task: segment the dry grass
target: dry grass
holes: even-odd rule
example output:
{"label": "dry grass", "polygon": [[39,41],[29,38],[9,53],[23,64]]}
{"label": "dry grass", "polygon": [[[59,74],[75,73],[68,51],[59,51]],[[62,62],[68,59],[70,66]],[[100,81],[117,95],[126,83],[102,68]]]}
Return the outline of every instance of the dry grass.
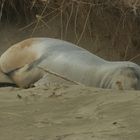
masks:
{"label": "dry grass", "polygon": [[17,20],[22,19],[25,21],[31,18],[35,18],[36,16],[36,14],[38,14],[44,18],[46,17],[45,15],[47,14],[48,16],[48,12],[61,12],[67,14],[64,16],[67,16],[67,24],[66,28],[67,28],[71,18],[75,18],[73,16],[75,13],[77,17],[80,13],[81,15],[84,13],[86,17],[86,13],[87,15],[89,11],[88,11],[92,6],[92,10],[96,9],[96,12],[98,12],[97,9],[103,9],[101,10],[112,9],[113,8],[118,10],[118,12],[125,13],[125,12],[130,13],[132,13],[133,16],[138,14],[140,5],[140,0],[19,0],[0,0],[0,16],[1,20]]}
{"label": "dry grass", "polygon": [[[25,25],[19,30],[25,30],[32,29],[31,36],[33,36],[37,29],[44,27],[49,28],[50,24],[53,20],[60,19],[60,26],[61,30],[60,37],[62,39],[66,39],[69,32],[69,30],[73,29],[73,33],[75,38],[75,43],[79,44],[84,37],[87,36],[91,38],[95,42],[98,37],[100,42],[101,41],[100,37],[101,35],[105,38],[110,38],[111,44],[115,51],[115,53],[119,53],[120,57],[124,60],[128,60],[128,59],[132,60],[139,57],[140,53],[136,54],[136,56],[130,55],[129,54],[131,46],[137,47],[140,43],[138,36],[139,36],[139,31],[136,30],[139,29],[140,0],[0,0],[0,20],[3,22],[13,23]],[[119,42],[123,41],[123,47],[120,53],[120,48],[117,48]],[[126,37],[126,41],[122,40]],[[97,51],[100,49],[95,50],[93,51]],[[140,48],[137,49],[140,51]],[[95,26],[97,29],[96,31]]]}

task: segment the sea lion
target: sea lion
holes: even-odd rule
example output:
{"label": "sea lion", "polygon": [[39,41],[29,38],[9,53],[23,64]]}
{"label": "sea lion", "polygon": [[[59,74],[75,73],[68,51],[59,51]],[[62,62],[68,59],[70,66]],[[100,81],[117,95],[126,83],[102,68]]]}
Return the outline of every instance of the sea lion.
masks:
{"label": "sea lion", "polygon": [[51,71],[68,78],[71,80],[76,81],[83,84],[88,86],[92,86],[102,88],[109,88],[122,89],[120,90],[127,89],[133,89],[140,90],[140,66],[134,63],[126,61],[118,62],[113,62],[105,60],[76,45],[62,40],[50,38],[31,38],[26,40],[25,40],[16,44],[9,48],[6,52],[1,55],[0,60],[0,67],[3,73],[7,74],[18,86],[23,87],[27,87],[35,82],[41,78],[44,74],[42,70],[47,70]]}

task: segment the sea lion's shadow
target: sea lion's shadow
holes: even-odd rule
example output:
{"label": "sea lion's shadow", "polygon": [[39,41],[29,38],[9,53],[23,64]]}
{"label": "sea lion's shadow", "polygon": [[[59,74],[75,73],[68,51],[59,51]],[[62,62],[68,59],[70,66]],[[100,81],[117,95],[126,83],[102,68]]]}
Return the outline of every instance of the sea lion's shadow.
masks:
{"label": "sea lion's shadow", "polygon": [[9,83],[4,82],[0,83],[0,88],[5,87],[19,87],[15,84],[13,83]]}

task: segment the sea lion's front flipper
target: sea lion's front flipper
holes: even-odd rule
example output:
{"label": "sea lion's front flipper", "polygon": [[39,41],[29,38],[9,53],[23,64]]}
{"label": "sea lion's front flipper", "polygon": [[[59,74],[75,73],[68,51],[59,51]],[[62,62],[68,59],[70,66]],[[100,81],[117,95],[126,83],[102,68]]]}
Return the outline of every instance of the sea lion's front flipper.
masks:
{"label": "sea lion's front flipper", "polygon": [[0,71],[0,87],[11,86],[16,86],[16,84],[14,83],[15,82],[11,80],[9,76]]}

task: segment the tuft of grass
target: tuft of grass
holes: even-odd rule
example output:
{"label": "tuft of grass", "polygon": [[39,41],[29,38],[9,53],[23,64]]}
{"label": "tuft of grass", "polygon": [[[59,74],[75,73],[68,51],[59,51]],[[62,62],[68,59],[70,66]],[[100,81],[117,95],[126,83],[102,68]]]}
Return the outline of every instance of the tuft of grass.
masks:
{"label": "tuft of grass", "polygon": [[[0,21],[6,23],[22,24],[24,26],[19,30],[27,30],[32,27],[31,36],[33,36],[37,29],[44,27],[49,28],[49,23],[58,19],[60,20],[59,24],[60,32],[60,39],[67,39],[68,33],[72,29],[76,44],[79,44],[85,36],[90,37],[95,43],[98,37],[98,43],[102,41],[101,36],[109,40],[113,49],[114,47],[114,53],[118,52],[121,56],[121,59],[126,60],[130,59],[128,54],[132,46],[138,47],[133,44],[133,40],[140,44],[138,37],[140,31],[136,31],[139,27],[140,4],[140,0],[0,0]],[[123,48],[118,47],[117,44],[122,41],[123,43]],[[137,57],[133,56],[135,57],[131,57],[131,60],[133,60]],[[93,51],[101,50],[101,48],[96,48],[98,49]],[[126,40],[123,40],[125,35]],[[135,56],[139,57],[139,54]]]}
{"label": "tuft of grass", "polygon": [[68,20],[67,25],[67,27],[69,23],[68,23],[72,17],[73,14],[76,14],[77,11],[81,16],[83,11],[84,14],[88,14],[88,9],[92,8],[91,7],[96,10],[99,9],[105,10],[109,8],[113,8],[118,10],[120,12],[125,13],[126,11],[135,15],[138,15],[139,10],[140,6],[140,0],[0,0],[0,20],[7,20],[10,22],[24,20],[22,21],[27,21],[32,18],[36,18],[36,14],[41,14],[42,10],[44,10],[44,14],[46,14],[49,12],[53,12],[54,10],[58,10],[61,14],[61,12],[67,14],[64,16],[68,16],[67,19]]}

